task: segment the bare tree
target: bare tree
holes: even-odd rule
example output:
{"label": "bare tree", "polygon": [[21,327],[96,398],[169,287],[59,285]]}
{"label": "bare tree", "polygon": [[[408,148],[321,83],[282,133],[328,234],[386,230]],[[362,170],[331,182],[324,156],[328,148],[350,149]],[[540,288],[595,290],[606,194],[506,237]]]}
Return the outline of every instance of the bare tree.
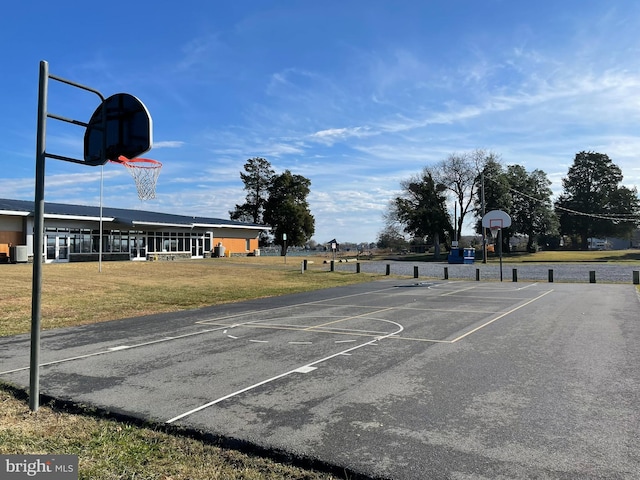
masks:
{"label": "bare tree", "polygon": [[456,238],[460,238],[465,217],[473,207],[474,198],[477,194],[478,183],[476,179],[488,161],[498,161],[498,155],[492,152],[481,149],[477,149],[469,152],[450,154],[447,158],[429,169],[433,178],[438,185],[443,185],[452,195],[457,207],[457,225],[455,226]]}

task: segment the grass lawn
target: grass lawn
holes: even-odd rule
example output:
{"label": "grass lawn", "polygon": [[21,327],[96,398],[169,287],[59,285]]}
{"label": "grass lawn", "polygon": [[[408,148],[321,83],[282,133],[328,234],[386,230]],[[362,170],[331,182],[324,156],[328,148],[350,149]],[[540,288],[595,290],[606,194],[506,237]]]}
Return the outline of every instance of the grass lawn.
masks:
{"label": "grass lawn", "polygon": [[85,414],[70,413],[61,408],[41,407],[36,413],[30,412],[24,395],[5,386],[0,389],[0,454],[71,454],[79,456],[79,478],[87,480],[140,479],[186,480],[233,479],[253,480],[264,479],[281,479],[330,480],[340,478],[324,473],[305,469],[257,456],[245,454],[234,450],[221,448],[213,444],[178,435],[173,435],[151,428]]}
{"label": "grass lawn", "polygon": [[[47,264],[43,266],[42,328],[46,329],[85,324],[154,313],[175,311],[249,299],[332,287],[377,279],[377,275],[333,272],[317,258],[303,275],[300,258],[264,257],[233,258],[177,262],[104,262],[100,273],[96,263]],[[44,405],[35,414],[29,410],[27,399],[23,392],[0,384],[0,454],[75,454],[79,456],[79,478],[88,480],[127,479],[201,480],[210,479],[332,479],[343,478],[223,448],[207,442],[93,415],[89,412],[69,412],[60,407]],[[30,329],[31,309],[32,265],[0,265],[3,288],[0,292],[3,313],[0,319],[0,336],[27,333]]]}
{"label": "grass lawn", "polygon": [[[101,273],[97,263],[68,263],[43,265],[42,307],[42,329],[71,326],[156,313],[170,312],[244,300],[313,290],[367,281],[381,277],[371,274],[356,274],[344,272],[329,272],[329,266],[316,259],[304,274],[301,273],[301,258],[288,257],[285,264],[283,257],[234,257],[228,258],[167,262],[103,262]],[[31,316],[32,264],[0,265],[3,288],[0,292],[0,301],[3,306],[3,314],[0,320],[0,336],[29,332]]]}
{"label": "grass lawn", "polygon": [[[527,263],[531,262],[540,263],[554,263],[558,262],[565,263],[588,262],[627,263],[636,263],[640,264],[640,249],[628,249],[630,250],[602,251],[542,251],[534,253],[514,252],[516,253],[503,253],[503,261],[510,263]],[[393,258],[397,260],[412,261],[433,261],[433,254],[409,254],[405,255],[394,256]],[[489,253],[487,257],[487,263],[495,263],[499,262],[499,256],[495,253]],[[482,256],[481,250],[476,249],[476,261],[481,260]],[[446,252],[443,252],[439,261],[446,261]]]}

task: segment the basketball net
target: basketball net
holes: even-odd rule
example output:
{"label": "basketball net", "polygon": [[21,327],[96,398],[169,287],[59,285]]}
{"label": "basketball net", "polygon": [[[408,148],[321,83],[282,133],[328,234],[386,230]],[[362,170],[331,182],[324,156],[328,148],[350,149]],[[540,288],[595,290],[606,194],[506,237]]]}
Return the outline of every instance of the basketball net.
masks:
{"label": "basketball net", "polygon": [[119,156],[117,160],[111,160],[115,163],[119,163],[125,166],[135,182],[138,194],[139,200],[149,200],[155,198],[157,180],[163,164],[153,159],[139,158],[129,159],[123,156]]}

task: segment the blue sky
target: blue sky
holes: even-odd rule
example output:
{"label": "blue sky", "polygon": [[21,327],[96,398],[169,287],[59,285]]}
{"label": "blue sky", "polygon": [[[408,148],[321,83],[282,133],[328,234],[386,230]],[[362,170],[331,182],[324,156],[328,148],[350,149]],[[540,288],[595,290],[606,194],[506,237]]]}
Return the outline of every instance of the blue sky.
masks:
{"label": "blue sky", "polygon": [[[625,186],[640,184],[640,2],[579,0],[525,2],[510,0],[368,1],[221,1],[143,2],[114,0],[105,2],[27,0],[5,4],[0,21],[0,106],[0,198],[33,199],[38,76],[39,60],[47,60],[52,74],[98,89],[106,96],[123,91],[138,96],[154,118],[154,148],[144,156],[163,162],[155,200],[141,202],[125,169],[112,163],[104,166],[104,205],[224,218],[245,196],[239,174],[248,158],[264,156],[279,174],[286,169],[311,179],[310,209],[316,220],[315,241],[375,241],[384,224],[383,215],[390,199],[399,193],[399,182],[452,154],[483,148],[499,154],[504,164],[521,164],[529,171],[537,168],[546,171],[556,195],[577,151],[590,150],[608,154],[623,171]],[[47,159],[45,201],[98,205],[101,168]],[[49,93],[49,112],[87,122],[97,105],[97,96],[51,81]],[[50,120],[47,124],[47,152],[82,158],[84,129]]]}

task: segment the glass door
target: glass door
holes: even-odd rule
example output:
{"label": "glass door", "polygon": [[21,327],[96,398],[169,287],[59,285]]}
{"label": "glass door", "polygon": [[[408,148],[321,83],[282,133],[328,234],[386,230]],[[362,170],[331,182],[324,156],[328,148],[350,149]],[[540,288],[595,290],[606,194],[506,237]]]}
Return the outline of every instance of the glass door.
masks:
{"label": "glass door", "polygon": [[46,262],[69,262],[69,246],[70,240],[68,235],[58,235],[55,233],[51,233],[46,235],[45,243],[46,247]]}
{"label": "glass door", "polygon": [[130,260],[146,260],[146,237],[142,236],[132,236],[130,239]]}
{"label": "glass door", "polygon": [[69,237],[65,235],[66,236],[57,236],[57,248],[58,252],[57,261],[69,261]]}
{"label": "glass door", "polygon": [[191,240],[191,249],[192,257],[203,257],[204,253],[204,239],[201,237],[192,237]]}

